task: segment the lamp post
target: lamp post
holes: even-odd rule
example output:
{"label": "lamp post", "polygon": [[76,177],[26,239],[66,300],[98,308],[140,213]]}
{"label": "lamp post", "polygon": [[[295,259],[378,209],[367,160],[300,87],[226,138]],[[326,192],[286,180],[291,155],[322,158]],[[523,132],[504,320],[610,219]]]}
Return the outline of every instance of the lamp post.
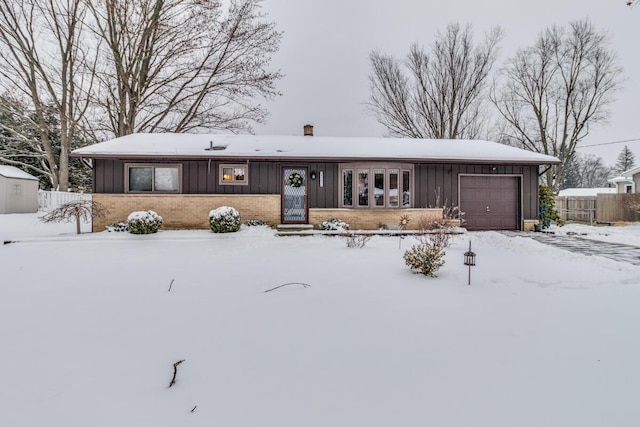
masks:
{"label": "lamp post", "polygon": [[475,266],[475,259],[476,255],[475,253],[471,251],[471,241],[469,241],[469,251],[465,252],[464,255],[464,265],[465,265],[469,267],[468,280],[468,285],[470,285],[470,278],[471,266]]}

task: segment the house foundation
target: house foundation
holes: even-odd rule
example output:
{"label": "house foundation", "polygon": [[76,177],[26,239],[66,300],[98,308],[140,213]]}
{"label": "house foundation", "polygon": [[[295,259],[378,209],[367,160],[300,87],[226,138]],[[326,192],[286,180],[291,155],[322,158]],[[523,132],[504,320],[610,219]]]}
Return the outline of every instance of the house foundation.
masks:
{"label": "house foundation", "polygon": [[104,231],[106,226],[116,222],[125,221],[130,213],[136,211],[153,210],[163,218],[162,229],[209,229],[208,215],[210,211],[222,206],[232,206],[240,213],[241,220],[258,219],[273,227],[280,223],[280,195],[152,195],[108,194],[93,193],[93,200],[105,206],[108,211],[107,217],[93,219],[93,232]]}

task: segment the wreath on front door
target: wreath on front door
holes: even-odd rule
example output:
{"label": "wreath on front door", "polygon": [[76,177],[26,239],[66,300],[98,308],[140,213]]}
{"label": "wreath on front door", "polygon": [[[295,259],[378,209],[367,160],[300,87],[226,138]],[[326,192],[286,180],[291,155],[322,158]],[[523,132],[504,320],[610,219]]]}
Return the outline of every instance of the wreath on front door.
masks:
{"label": "wreath on front door", "polygon": [[304,182],[304,178],[298,173],[291,173],[288,178],[288,182],[291,187],[297,188],[302,186]]}

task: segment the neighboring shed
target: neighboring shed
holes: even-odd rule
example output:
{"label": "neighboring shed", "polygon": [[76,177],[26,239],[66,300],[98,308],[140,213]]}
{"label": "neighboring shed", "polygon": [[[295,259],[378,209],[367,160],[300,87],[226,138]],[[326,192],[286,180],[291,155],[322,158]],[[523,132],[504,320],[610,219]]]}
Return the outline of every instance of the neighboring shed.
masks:
{"label": "neighboring shed", "polygon": [[[134,134],[75,150],[72,156],[91,160],[93,165],[93,197],[111,212],[105,223],[121,221],[133,210],[153,209],[163,217],[166,228],[205,228],[209,210],[227,204],[239,210],[243,219],[259,219],[271,224],[314,224],[332,218],[340,218],[358,229],[374,229],[383,224],[397,224],[402,214],[411,217],[410,228],[418,227],[420,220],[442,218],[442,206],[458,206],[465,214],[466,228],[476,230],[530,230],[538,220],[538,173],[540,165],[559,163],[556,158],[488,141],[474,140],[438,140],[370,137],[364,138],[314,137],[309,125],[304,136],[227,135],[213,134]],[[94,221],[94,230],[104,229],[104,223]]]}
{"label": "neighboring shed", "polygon": [[0,165],[0,214],[21,213],[34,213],[38,211],[38,190],[39,182],[37,178],[13,166]]}

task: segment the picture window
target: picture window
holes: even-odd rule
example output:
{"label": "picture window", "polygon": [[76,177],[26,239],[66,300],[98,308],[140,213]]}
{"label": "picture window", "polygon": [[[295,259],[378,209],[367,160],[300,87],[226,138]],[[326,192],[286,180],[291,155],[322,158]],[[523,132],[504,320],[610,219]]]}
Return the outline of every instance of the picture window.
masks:
{"label": "picture window", "polygon": [[179,193],[181,186],[180,178],[181,174],[181,165],[126,165],[126,187],[128,193]]}

